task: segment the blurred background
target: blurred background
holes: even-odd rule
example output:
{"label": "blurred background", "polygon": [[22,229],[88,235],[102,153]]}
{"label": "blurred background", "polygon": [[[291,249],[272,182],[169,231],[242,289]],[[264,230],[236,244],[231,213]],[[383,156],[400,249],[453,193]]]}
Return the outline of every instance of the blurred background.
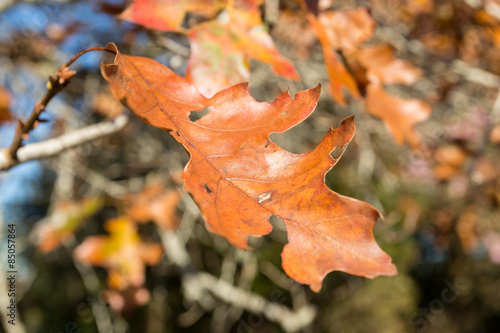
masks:
{"label": "blurred background", "polygon": [[[261,6],[264,22],[280,53],[292,60],[302,80],[294,81],[277,76],[268,65],[250,59],[250,91],[257,101],[271,101],[288,88],[291,94],[322,84],[322,92],[316,111],[305,121],[286,133],[270,135],[278,145],[297,154],[313,150],[330,126],[337,127],[345,117],[355,114],[357,133],[340,161],[326,176],[326,184],[336,192],[368,202],[384,214],[373,229],[377,242],[392,258],[400,274],[371,280],[338,272],[329,273],[319,294],[289,279],[282,270],[280,253],[287,239],[282,221],[273,220],[274,232],[260,239],[251,239],[251,251],[236,250],[221,237],[207,232],[197,206],[182,189],[181,172],[189,157],[172,136],[133,117],[123,130],[71,149],[49,159],[24,163],[0,174],[1,263],[5,274],[7,224],[16,224],[17,264],[17,328],[3,324],[2,332],[29,332],[348,332],[500,332],[500,12],[500,2],[461,0],[327,1],[321,5],[334,11],[367,7],[378,26],[367,44],[390,43],[398,57],[420,68],[423,74],[413,85],[394,84],[386,88],[395,96],[421,99],[433,107],[429,118],[414,126],[420,138],[419,148],[397,143],[383,121],[367,112],[364,100],[348,97],[345,107],[333,101],[328,92],[329,81],[320,44],[296,1],[267,1]],[[122,53],[153,58],[184,77],[191,47],[185,33],[154,31],[116,17],[130,4],[122,0],[58,1],[0,1],[0,146],[9,147],[15,132],[16,118],[25,119],[44,92],[48,76],[80,50],[114,41]],[[94,52],[82,56],[71,68],[77,71],[69,86],[52,101],[41,117],[46,120],[31,132],[25,144],[44,140],[129,112],[114,99],[98,68],[102,53]],[[127,248],[120,257],[108,249]]]}

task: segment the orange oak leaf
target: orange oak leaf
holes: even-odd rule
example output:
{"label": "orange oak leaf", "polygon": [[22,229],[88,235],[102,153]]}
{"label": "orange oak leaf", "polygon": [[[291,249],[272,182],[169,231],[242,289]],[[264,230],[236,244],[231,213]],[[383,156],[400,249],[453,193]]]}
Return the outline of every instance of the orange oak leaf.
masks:
{"label": "orange oak leaf", "polygon": [[325,28],[318,18],[311,13],[307,13],[307,18],[314,29],[322,46],[325,64],[329,75],[330,87],[330,93],[335,101],[343,105],[346,104],[342,89],[344,87],[349,91],[352,96],[359,98],[360,96],[359,90],[355,79],[340,60],[335,51],[335,46],[331,44]]}
{"label": "orange oak leaf", "polygon": [[[209,230],[223,236],[233,245],[245,250],[249,236],[263,236],[271,231],[270,216],[277,216],[284,221],[289,237],[282,254],[283,267],[287,274],[300,283],[307,284],[315,291],[319,291],[324,277],[329,271],[340,270],[353,274],[372,278],[381,275],[393,275],[397,272],[388,255],[380,249],[373,237],[372,228],[379,216],[379,212],[367,203],[340,195],[330,190],[324,182],[325,174],[338,162],[329,155],[336,148],[344,149],[352,139],[355,131],[354,117],[346,118],[337,129],[330,129],[314,151],[304,154],[294,154],[280,148],[268,138],[272,132],[283,132],[301,122],[313,112],[320,94],[320,87],[299,92],[292,98],[288,92],[282,93],[273,103],[257,102],[251,96],[246,83],[233,86],[208,99],[199,93],[194,86],[152,59],[122,55],[112,43],[107,48],[117,54],[111,63],[101,63],[101,71],[105,79],[110,83],[115,96],[126,103],[135,114],[149,124],[167,131],[186,148],[191,158],[184,170],[185,188],[193,197],[199,206]],[[191,113],[206,109],[210,112],[193,123],[189,117]]]}
{"label": "orange oak leaf", "polygon": [[153,221],[161,228],[167,230],[175,229],[179,223],[178,217],[176,216],[175,211],[181,199],[180,193],[176,190],[166,190],[162,184],[156,184],[146,188],[134,198],[130,207],[127,212],[129,217],[138,222],[144,223],[149,221]]}
{"label": "orange oak leaf", "polygon": [[102,266],[108,270],[108,284],[112,289],[122,290],[132,287],[138,287],[143,285],[145,277],[145,265],[154,265],[159,262],[163,251],[161,245],[157,244],[150,244],[142,242],[137,231],[136,225],[127,216],[106,221],[105,228],[111,235],[93,236],[88,237],[75,249],[74,254],[76,260],[96,266]]}
{"label": "orange oak leaf", "polygon": [[411,147],[415,148],[419,147],[420,139],[413,126],[427,119],[432,111],[430,105],[419,99],[405,99],[394,96],[386,92],[382,85],[378,83],[370,83],[367,88],[366,102],[366,106],[369,113],[383,120],[397,143],[401,145],[406,140]]}

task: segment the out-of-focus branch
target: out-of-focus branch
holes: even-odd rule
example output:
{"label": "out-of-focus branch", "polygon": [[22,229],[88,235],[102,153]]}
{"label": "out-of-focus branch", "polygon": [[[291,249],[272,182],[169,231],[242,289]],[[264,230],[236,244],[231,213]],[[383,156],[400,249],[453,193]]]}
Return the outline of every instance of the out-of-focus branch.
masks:
{"label": "out-of-focus branch", "polygon": [[494,88],[498,87],[500,84],[500,76],[493,73],[487,71],[483,69],[471,66],[464,62],[460,60],[454,60],[452,66],[452,67],[455,72],[464,76],[464,78],[471,82],[481,84],[487,87]]}
{"label": "out-of-focus branch", "polygon": [[213,296],[235,307],[249,311],[249,312],[261,314],[269,320],[280,324],[285,331],[290,332],[295,332],[307,326],[312,322],[316,315],[316,310],[313,306],[307,305],[295,311],[281,304],[269,301],[261,296],[240,288],[232,284],[204,272],[194,272],[190,265],[190,258],[182,242],[175,231],[163,231],[159,230],[166,256],[171,261],[181,269],[183,289],[186,299],[197,302],[206,310],[212,308],[215,304]]}
{"label": "out-of-focus branch", "polygon": [[114,119],[106,121],[76,130],[73,132],[59,136],[59,137],[21,147],[16,151],[17,158],[12,158],[9,148],[0,150],[0,170],[6,170],[18,164],[31,160],[44,158],[56,155],[69,148],[74,147],[95,139],[117,132],[126,126],[130,118],[125,115],[121,115]]}
{"label": "out-of-focus branch", "polygon": [[[225,281],[219,279],[205,272],[200,272],[196,274],[188,277],[191,279],[190,286],[195,284],[198,286],[197,290],[208,291],[213,295],[223,301],[234,306],[248,311],[254,313],[261,313],[268,319],[273,322],[279,323],[286,332],[295,332],[309,325],[315,317],[316,313],[316,309],[312,306],[308,305],[302,307],[298,310],[294,311],[283,305],[278,303],[267,301],[264,297],[239,288]],[[192,292],[190,296],[196,296]],[[199,297],[203,297],[202,293]]]}

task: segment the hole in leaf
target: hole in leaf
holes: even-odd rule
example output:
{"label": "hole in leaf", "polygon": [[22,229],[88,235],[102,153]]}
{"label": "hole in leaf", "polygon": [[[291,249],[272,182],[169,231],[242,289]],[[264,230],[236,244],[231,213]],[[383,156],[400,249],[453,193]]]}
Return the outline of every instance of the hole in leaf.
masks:
{"label": "hole in leaf", "polygon": [[115,59],[116,55],[109,52],[105,52],[103,53],[101,61],[106,65],[113,64]]}
{"label": "hole in leaf", "polygon": [[284,222],[282,219],[276,216],[272,215],[269,219],[269,221],[273,227],[273,229],[269,235],[271,238],[281,243],[287,243],[287,234]]}
{"label": "hole in leaf", "polygon": [[209,113],[209,109],[207,108],[202,109],[204,110],[198,111],[191,111],[189,117],[190,121],[194,122],[200,119]]}
{"label": "hole in leaf", "polygon": [[[306,153],[312,150],[310,146],[308,146],[308,142],[319,142],[322,138],[311,137],[311,134],[313,131],[309,123],[303,122],[282,133],[278,133],[274,132],[270,134],[270,138],[272,142],[273,142],[281,148],[293,153],[298,154]],[[284,118],[288,117],[285,114]]]}
{"label": "hole in leaf", "polygon": [[211,188],[209,187],[207,183],[205,183],[204,186],[205,189],[208,194],[211,194],[212,192]]}
{"label": "hole in leaf", "polygon": [[331,157],[336,160],[340,158],[342,155],[344,151],[344,148],[338,147],[338,146],[334,148],[334,149],[330,154]]}

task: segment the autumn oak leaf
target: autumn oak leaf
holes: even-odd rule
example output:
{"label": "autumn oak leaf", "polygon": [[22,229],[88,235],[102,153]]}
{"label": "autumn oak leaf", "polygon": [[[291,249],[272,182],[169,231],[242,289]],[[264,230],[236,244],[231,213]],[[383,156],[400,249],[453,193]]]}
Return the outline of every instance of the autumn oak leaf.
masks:
{"label": "autumn oak leaf", "polygon": [[[283,93],[272,103],[258,102],[251,97],[246,83],[233,86],[208,99],[199,93],[193,85],[152,59],[122,55],[113,43],[107,48],[117,54],[111,63],[101,63],[101,72],[118,98],[126,103],[135,114],[149,124],[167,131],[186,148],[191,158],[184,170],[185,189],[191,194],[199,206],[209,230],[223,236],[232,244],[243,249],[247,248],[248,237],[268,234],[273,229],[268,219],[273,215],[283,219],[289,237],[282,254],[282,265],[287,274],[300,283],[309,284],[314,291],[319,291],[324,277],[329,271],[340,270],[351,274],[373,278],[379,275],[393,275],[397,272],[388,255],[380,249],[374,239],[372,229],[380,213],[367,203],[337,194],[329,189],[324,182],[325,174],[338,162],[329,155],[336,148],[345,148],[353,138],[355,125],[353,116],[345,119],[337,129],[330,129],[314,151],[304,154],[294,154],[280,148],[269,139],[269,134],[284,132],[307,118],[314,110],[320,94],[320,87],[298,92],[293,99],[288,92]],[[208,109],[209,113],[196,121],[189,120],[190,113]]]}

